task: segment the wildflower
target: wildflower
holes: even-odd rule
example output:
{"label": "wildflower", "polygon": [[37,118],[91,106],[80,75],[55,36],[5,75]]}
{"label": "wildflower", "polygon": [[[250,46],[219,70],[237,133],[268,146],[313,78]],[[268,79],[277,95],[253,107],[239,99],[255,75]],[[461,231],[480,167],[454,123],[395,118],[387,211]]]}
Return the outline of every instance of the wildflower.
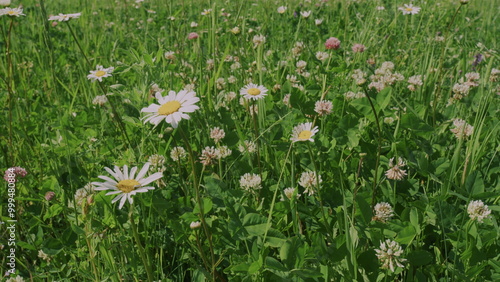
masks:
{"label": "wildflower", "polygon": [[224,130],[218,127],[215,127],[210,130],[210,138],[211,138],[217,143],[226,136]]}
{"label": "wildflower", "polygon": [[[284,189],[284,191],[283,191],[286,197],[291,200],[296,190],[295,188],[291,187]],[[299,192],[298,194],[297,192],[296,198],[299,198],[300,196]]]}
{"label": "wildflower", "polygon": [[261,45],[266,42],[266,37],[262,35],[255,35],[253,38],[254,48]]}
{"label": "wildflower", "polygon": [[366,78],[365,80],[366,73],[364,72],[360,69],[355,69],[353,72],[353,74],[351,76],[356,82],[357,85],[361,85],[365,83],[366,82]]}
{"label": "wildflower", "polygon": [[102,78],[113,76],[111,75],[112,71],[113,73],[114,67],[105,68],[104,69],[102,65],[97,65],[96,68],[96,70],[90,71],[90,73],[91,74],[87,75],[87,78],[94,82],[94,81],[98,80],[98,81],[102,82]]}
{"label": "wildflower", "polygon": [[101,106],[108,102],[107,96],[105,95],[99,95],[97,96],[93,99],[92,104]]}
{"label": "wildflower", "polygon": [[395,180],[401,180],[407,175],[406,170],[402,170],[401,167],[407,166],[406,165],[402,158],[398,158],[398,163],[396,164],[392,163],[394,162],[394,158],[389,159],[389,165],[390,169],[386,171],[385,175],[388,179]]}
{"label": "wildflower", "polygon": [[114,166],[114,171],[107,167],[104,169],[115,178],[115,180],[107,176],[97,176],[101,179],[106,181],[104,182],[92,182],[92,184],[98,186],[94,189],[97,191],[108,190],[113,190],[105,195],[114,195],[119,194],[111,201],[114,203],[120,200],[119,209],[121,209],[127,200],[131,204],[134,202],[132,197],[138,193],[146,192],[150,190],[154,190],[155,188],[151,186],[145,186],[150,183],[161,178],[163,176],[161,172],[157,172],[145,178],[145,176],[150,166],[148,161],[139,172],[137,175],[135,174],[138,168],[134,166],[129,172],[127,165],[124,165],[122,169],[117,166]]}
{"label": "wildflower", "polygon": [[149,113],[144,118],[144,123],[149,121],[156,126],[164,119],[164,120],[172,125],[172,127],[177,128],[179,122],[183,119],[189,119],[190,117],[185,113],[191,113],[200,108],[196,104],[200,99],[196,97],[196,93],[192,91],[181,90],[177,95],[174,91],[169,91],[168,96],[163,97],[158,91],[155,96],[159,103],[159,104],[152,104],[146,108],[141,109],[141,112],[145,112]]}
{"label": "wildflower", "polygon": [[316,172],[312,171],[307,171],[302,173],[299,181],[299,185],[301,185],[305,189],[304,193],[308,193],[309,196],[315,194],[314,188],[319,188],[319,184],[323,182],[320,175],[316,175]]}
{"label": "wildflower", "polygon": [[21,7],[15,8],[11,8],[7,7],[7,8],[0,9],[0,16],[6,15],[12,17],[26,16],[23,14],[23,10]]}
{"label": "wildflower", "polygon": [[375,216],[371,219],[375,221],[385,222],[389,220],[394,214],[394,212],[390,204],[385,202],[380,202],[382,203],[377,203],[374,208]]}
{"label": "wildflower", "polygon": [[235,35],[240,33],[240,28],[236,26],[237,27],[233,27],[230,31],[231,33],[235,34]]}
{"label": "wildflower", "polygon": [[191,22],[190,27],[195,28],[193,27],[198,27],[198,23],[194,22]]}
{"label": "wildflower", "polygon": [[351,91],[349,91],[345,93],[344,94],[345,99],[349,101],[350,100],[358,99],[361,98],[365,97],[365,94],[361,92],[355,93]]}
{"label": "wildflower", "polygon": [[330,37],[330,38],[326,40],[325,45],[326,49],[339,49],[340,47],[341,41],[338,39],[334,37]]}
{"label": "wildflower", "polygon": [[169,60],[173,60],[177,57],[175,57],[175,52],[171,51],[168,51],[164,53],[164,57]]}
{"label": "wildflower", "polygon": [[466,138],[472,135],[474,130],[474,127],[464,121],[465,120],[455,118],[453,121],[454,128],[450,129],[451,132],[454,133],[455,137],[458,139]]}
{"label": "wildflower", "polygon": [[333,106],[332,102],[327,100],[320,100],[315,103],[315,107],[314,110],[319,116],[328,115],[332,112]]}
{"label": "wildflower", "polygon": [[188,40],[193,40],[198,38],[199,37],[198,33],[194,32],[192,32],[188,34]]}
{"label": "wildflower", "polygon": [[64,14],[60,13],[59,15],[55,16],[50,16],[48,20],[51,21],[57,21],[61,22],[64,21],[70,21],[68,20],[79,18],[81,15],[81,13],[68,14]]}
{"label": "wildflower", "polygon": [[378,6],[375,8],[379,11],[385,10],[385,7],[383,6]]}
{"label": "wildflower", "polygon": [[0,0],[0,6],[9,6],[11,4],[11,0]]}
{"label": "wildflower", "polygon": [[301,11],[300,14],[303,18],[307,18],[311,15],[311,11]]}
{"label": "wildflower", "polygon": [[15,182],[19,180],[15,179],[19,176],[21,177],[25,177],[27,175],[27,171],[24,168],[20,167],[11,167],[6,170],[4,174],[4,179],[8,182]]}
{"label": "wildflower", "polygon": [[280,14],[286,13],[284,12],[288,9],[287,8],[286,6],[281,6],[277,8],[277,12]]}
{"label": "wildflower", "polygon": [[232,151],[233,150],[229,149],[226,145],[223,145],[216,149],[215,154],[217,159],[222,159],[227,157],[231,155]]}
{"label": "wildflower", "polygon": [[190,228],[194,230],[195,229],[197,229],[201,227],[201,222],[197,221],[195,222],[191,222],[190,224]]}
{"label": "wildflower", "polygon": [[316,125],[313,129],[312,126],[314,125],[310,122],[306,123],[303,123],[298,125],[294,127],[292,133],[292,137],[289,139],[293,142],[304,141],[308,141],[315,142],[312,138],[319,130],[317,126]]}
{"label": "wildflower", "polygon": [[388,124],[392,124],[394,122],[394,118],[392,117],[385,117],[383,121],[384,121],[384,123]]}
{"label": "wildflower", "polygon": [[418,14],[421,9],[420,7],[414,6],[411,4],[404,4],[404,7],[400,7],[398,8],[401,12],[402,10],[403,15],[412,14],[410,15]]}
{"label": "wildflower", "polygon": [[55,192],[51,191],[48,191],[47,193],[46,191],[45,198],[47,201],[51,201],[55,196],[56,195]]}
{"label": "wildflower", "polygon": [[202,151],[200,158],[199,158],[201,163],[205,166],[211,165],[215,159],[217,159],[219,153],[216,148],[207,146]]}
{"label": "wildflower", "polygon": [[201,12],[201,15],[205,15],[203,16],[209,15],[212,11],[212,9],[203,9],[205,10]]}
{"label": "wildflower", "polygon": [[318,26],[322,24],[323,20],[324,19],[315,19],[315,25]]}
{"label": "wildflower", "polygon": [[[4,281],[7,282],[23,282],[25,281],[23,277],[18,275],[19,276],[13,277],[15,278],[10,278]],[[6,275],[8,275],[11,273],[8,271],[7,270]]]}
{"label": "wildflower", "polygon": [[255,142],[249,140],[245,140],[243,143],[238,146],[238,150],[242,153],[246,152],[251,153],[255,153],[257,150],[257,146]]}
{"label": "wildflower", "polygon": [[290,94],[286,94],[283,99],[283,102],[286,106],[291,107],[290,100],[291,94],[289,93]]}
{"label": "wildflower", "polygon": [[240,95],[241,95],[248,100],[252,99],[256,100],[264,98],[267,94],[268,89],[261,85],[257,85],[252,83],[247,84],[247,85],[240,89]]}
{"label": "wildflower", "polygon": [[251,192],[252,190],[261,189],[261,178],[259,175],[255,174],[245,173],[240,179],[240,186],[245,190]]}
{"label": "wildflower", "polygon": [[321,61],[323,62],[324,61],[329,58],[329,54],[325,52],[318,51],[316,54],[316,58]]}
{"label": "wildflower", "polygon": [[304,43],[302,42],[296,42],[294,47],[292,49],[292,53],[295,57],[299,56],[302,52],[304,48]]}
{"label": "wildflower", "polygon": [[177,146],[179,147],[175,147],[171,150],[170,157],[175,161],[179,161],[183,159],[187,156],[185,149],[183,147]]}
{"label": "wildflower", "polygon": [[152,167],[159,167],[163,166],[163,165],[165,161],[165,157],[161,155],[156,154],[152,154],[148,159],[149,164],[150,163]]}
{"label": "wildflower", "polygon": [[86,201],[88,201],[88,197],[94,192],[95,188],[96,187],[92,184],[94,183],[88,183],[82,188],[77,189],[74,196],[75,202],[78,206],[80,206]]}
{"label": "wildflower", "polygon": [[364,52],[366,47],[362,44],[356,44],[352,46],[352,51],[355,53],[360,53]]}
{"label": "wildflower", "polygon": [[296,63],[296,67],[299,69],[302,69],[306,67],[307,66],[307,62],[303,61],[304,60],[300,60]]}
{"label": "wildflower", "polygon": [[400,267],[404,267],[402,263],[407,260],[400,257],[403,252],[401,246],[396,242],[388,239],[384,242],[381,242],[380,249],[375,249],[377,258],[383,263],[382,268],[389,269],[394,272],[396,266]]}
{"label": "wildflower", "polygon": [[490,82],[495,82],[497,81],[499,76],[500,76],[500,70],[495,68],[492,68],[490,73],[490,77],[489,78]]}
{"label": "wildflower", "polygon": [[38,257],[47,262],[50,262],[51,258],[42,250],[39,250],[38,253]]}
{"label": "wildflower", "polygon": [[475,200],[477,201],[472,201],[468,204],[467,211],[471,220],[476,220],[481,223],[482,223],[485,218],[489,217],[490,213],[491,215],[491,210],[480,200]]}

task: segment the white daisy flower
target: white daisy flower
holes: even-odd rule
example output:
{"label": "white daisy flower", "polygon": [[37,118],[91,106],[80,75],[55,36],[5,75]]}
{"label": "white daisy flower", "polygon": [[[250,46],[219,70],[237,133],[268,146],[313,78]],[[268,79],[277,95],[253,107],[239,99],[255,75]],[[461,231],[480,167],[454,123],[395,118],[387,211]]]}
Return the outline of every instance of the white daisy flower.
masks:
{"label": "white daisy flower", "polygon": [[292,137],[289,139],[293,142],[304,141],[308,141],[315,142],[312,138],[319,130],[317,126],[316,125],[313,129],[313,124],[310,122],[306,123],[303,123],[296,126],[294,128],[292,132]]}
{"label": "white daisy flower", "polygon": [[111,75],[112,71],[113,73],[114,67],[105,68],[104,69],[102,65],[97,65],[96,68],[96,70],[90,71],[90,73],[91,74],[87,75],[87,78],[93,81],[100,80],[98,81],[102,82],[102,78],[113,76]]}
{"label": "white daisy flower", "polygon": [[248,100],[252,99],[256,100],[264,98],[267,94],[268,89],[261,85],[257,85],[252,83],[247,84],[247,85],[240,89],[240,94],[245,98]]}
{"label": "white daisy flower", "polygon": [[61,22],[64,21],[68,21],[71,19],[75,19],[80,17],[81,15],[81,13],[68,14],[64,14],[60,13],[59,15],[49,17],[48,21],[57,21]]}
{"label": "white daisy flower", "polygon": [[136,176],[137,167],[133,167],[130,172],[125,164],[121,170],[118,166],[114,166],[114,171],[107,167],[104,169],[116,179],[113,179],[107,176],[97,176],[106,182],[93,182],[91,183],[97,187],[93,190],[99,191],[104,190],[114,190],[105,195],[112,195],[119,194],[111,201],[114,203],[120,200],[119,209],[121,209],[127,200],[131,205],[133,202],[132,196],[138,193],[146,192],[149,190],[154,190],[155,188],[151,186],[145,186],[150,183],[161,178],[163,173],[158,172],[146,177],[145,176],[149,169],[150,163],[146,163]]}
{"label": "white daisy flower", "polygon": [[145,112],[149,113],[144,118],[144,123],[149,122],[157,126],[163,119],[172,125],[172,127],[177,128],[179,122],[183,119],[189,119],[190,117],[185,113],[191,113],[200,108],[196,104],[200,99],[196,97],[196,93],[192,91],[181,90],[178,94],[174,91],[169,91],[168,95],[164,97],[158,91],[155,96],[159,103],[159,105],[154,103],[147,107],[142,109],[141,112]]}
{"label": "white daisy flower", "polygon": [[23,14],[23,9],[19,7],[20,8],[12,8],[6,7],[8,8],[0,9],[0,16],[5,15],[13,17],[25,16],[25,14]]}
{"label": "white daisy flower", "polygon": [[412,14],[410,15],[418,14],[421,9],[420,7],[414,6],[411,4],[404,4],[404,7],[400,7],[398,8],[401,12],[402,10],[403,15]]}

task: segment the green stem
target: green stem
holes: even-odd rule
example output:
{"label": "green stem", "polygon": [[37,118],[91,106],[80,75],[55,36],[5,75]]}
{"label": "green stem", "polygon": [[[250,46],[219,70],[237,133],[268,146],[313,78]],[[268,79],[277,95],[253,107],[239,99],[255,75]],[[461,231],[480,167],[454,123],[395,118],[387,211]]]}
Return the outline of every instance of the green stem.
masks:
{"label": "green stem", "polygon": [[137,248],[141,257],[142,261],[147,273],[148,279],[148,281],[152,282],[153,280],[153,274],[151,268],[151,267],[148,263],[147,256],[145,250],[142,245],[140,239],[137,228],[137,226],[135,223],[133,214],[134,208],[134,204],[130,205],[129,217],[134,238],[136,242],[137,246]]}
{"label": "green stem", "polygon": [[373,184],[372,193],[372,210],[375,205],[376,192],[378,177],[379,164],[380,160],[381,150],[381,131],[379,119],[373,103],[368,93],[365,88],[365,95],[367,98],[370,104],[373,113],[375,118],[375,120],[377,127],[377,152],[375,168]]}
{"label": "green stem", "polygon": [[11,36],[14,19],[12,17],[11,20],[7,36],[6,48],[7,66],[7,79],[6,83],[9,96],[9,127],[9,160],[11,165],[14,165],[15,161],[14,160],[13,133],[12,124],[13,119],[12,116],[12,112],[14,97],[14,92],[12,88],[13,81],[13,77],[12,60],[10,49],[11,49]]}

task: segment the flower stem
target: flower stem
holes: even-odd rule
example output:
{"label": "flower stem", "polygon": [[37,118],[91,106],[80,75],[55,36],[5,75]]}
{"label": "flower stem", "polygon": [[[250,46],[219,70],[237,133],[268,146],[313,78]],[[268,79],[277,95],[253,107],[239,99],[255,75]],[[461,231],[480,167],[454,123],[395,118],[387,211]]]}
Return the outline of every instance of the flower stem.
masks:
{"label": "flower stem", "polygon": [[137,226],[135,223],[133,213],[134,209],[134,205],[132,203],[130,206],[129,217],[134,238],[136,242],[138,250],[142,260],[147,273],[148,279],[149,282],[153,281],[153,276],[152,272],[151,267],[148,263],[147,256],[145,250],[142,245],[140,239],[137,228]]}
{"label": "flower stem", "polygon": [[369,102],[372,109],[377,127],[377,152],[375,168],[373,184],[372,193],[372,210],[375,205],[376,192],[378,176],[379,165],[380,161],[381,149],[381,130],[380,125],[379,118],[373,103],[368,93],[365,88],[365,95],[367,98]]}

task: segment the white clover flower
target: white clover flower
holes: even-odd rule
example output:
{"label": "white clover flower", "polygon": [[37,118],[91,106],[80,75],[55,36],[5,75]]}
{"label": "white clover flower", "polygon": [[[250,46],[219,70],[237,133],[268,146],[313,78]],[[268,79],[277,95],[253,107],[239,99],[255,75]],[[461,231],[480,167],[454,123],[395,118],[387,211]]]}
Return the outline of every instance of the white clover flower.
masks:
{"label": "white clover flower", "polygon": [[250,153],[254,153],[257,151],[257,147],[256,143],[250,140],[244,140],[243,144],[241,144],[238,146],[238,150],[242,153],[246,152]]}
{"label": "white clover flower", "polygon": [[155,154],[153,154],[148,158],[148,162],[152,164],[150,165],[153,167],[159,167],[163,166],[163,165],[165,161],[165,157],[161,155]]}
{"label": "white clover flower", "polygon": [[108,102],[107,96],[105,95],[99,95],[95,97],[92,102],[94,105],[98,105],[101,106]]}
{"label": "white clover flower", "polygon": [[215,127],[210,130],[210,138],[212,139],[217,143],[222,139],[225,137],[225,131],[222,129],[218,127]]}
{"label": "white clover flower", "polygon": [[392,218],[393,215],[394,217],[394,212],[390,204],[385,202],[380,202],[382,203],[377,203],[374,208],[375,216],[371,219],[373,220],[382,222],[386,222]]}
{"label": "white clover flower", "polygon": [[259,175],[255,174],[245,173],[240,179],[240,186],[245,190],[251,192],[254,190],[261,189],[261,178]]}
{"label": "white clover flower", "polygon": [[333,104],[331,101],[325,100],[319,100],[321,101],[316,101],[314,111],[320,116],[328,115],[331,114],[333,108]]}
{"label": "white clover flower", "polygon": [[466,138],[472,135],[474,131],[474,127],[464,121],[464,120],[457,118],[453,119],[453,124],[455,127],[449,130],[453,133],[457,139],[461,139]]}
{"label": "white clover flower", "polygon": [[265,43],[266,41],[266,37],[262,35],[255,35],[253,38],[254,47],[256,47]]}
{"label": "white clover flower", "polygon": [[384,242],[381,242],[380,249],[375,249],[377,258],[383,263],[382,268],[389,269],[393,272],[395,271],[395,266],[404,268],[404,265],[401,263],[407,260],[400,257],[403,252],[401,246],[396,242],[388,239]]}
{"label": "white clover flower", "polygon": [[286,13],[284,12],[288,9],[287,8],[286,6],[281,6],[277,8],[277,12],[280,14]]}
{"label": "white clover flower", "polygon": [[308,193],[309,196],[315,194],[314,188],[319,189],[318,185],[322,183],[322,181],[321,176],[316,174],[316,172],[312,171],[307,171],[302,173],[299,181],[299,185],[301,185],[305,189],[304,193]]}
{"label": "white clover flower", "polygon": [[394,158],[389,159],[389,165],[390,169],[386,171],[385,175],[388,179],[395,180],[402,180],[407,175],[406,170],[400,168],[406,166],[406,164],[402,158],[398,158],[398,163],[396,164],[392,163],[394,162]]}
{"label": "white clover flower", "polygon": [[187,154],[184,148],[179,146],[178,147],[174,147],[171,151],[170,156],[172,159],[173,160],[177,162],[183,159],[187,156]]}
{"label": "white clover flower", "polygon": [[197,229],[201,227],[201,222],[197,221],[195,222],[191,222],[190,224],[190,228],[194,230],[195,229]]}
{"label": "white clover flower", "polygon": [[467,211],[471,220],[476,220],[481,223],[482,223],[485,218],[489,217],[490,213],[491,215],[491,210],[480,200],[475,200],[477,201],[472,201],[468,204]]}
{"label": "white clover flower", "polygon": [[50,16],[48,20],[51,21],[57,21],[61,22],[64,21],[68,21],[72,19],[76,19],[80,17],[81,15],[81,13],[65,14],[59,13],[61,14],[59,14],[55,16]]}

